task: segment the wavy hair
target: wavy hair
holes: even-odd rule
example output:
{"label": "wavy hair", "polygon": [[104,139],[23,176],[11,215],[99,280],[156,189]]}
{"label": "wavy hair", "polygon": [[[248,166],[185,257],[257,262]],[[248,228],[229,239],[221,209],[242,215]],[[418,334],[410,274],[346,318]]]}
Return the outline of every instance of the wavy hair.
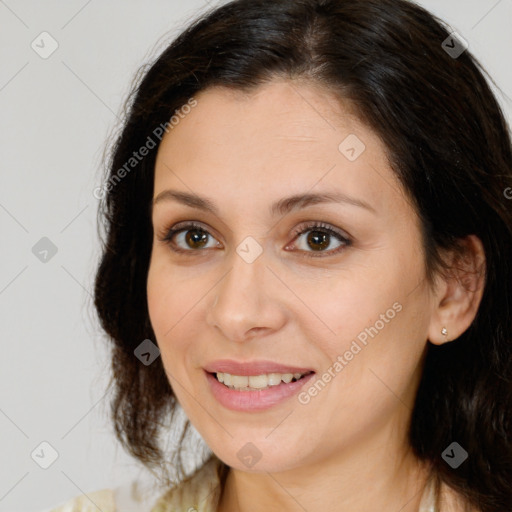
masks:
{"label": "wavy hair", "polygon": [[[94,304],[112,350],[111,413],[116,435],[124,448],[147,467],[162,467],[165,458],[160,444],[165,420],[175,414],[177,403],[159,358],[147,367],[134,356],[134,350],[144,339],[156,340],[149,320],[146,285],[153,235],[150,213],[156,152],[154,148],[119,180],[113,181],[132,156],[165,121],[198,92],[217,85],[247,92],[275,78],[312,80],[353,106],[360,119],[378,134],[385,145],[390,166],[403,185],[421,219],[426,273],[430,283],[437,271],[446,271],[440,251],[454,250],[463,257],[462,238],[474,233],[482,241],[486,255],[484,292],[474,323],[457,339],[437,347],[429,342],[411,421],[408,438],[416,456],[430,464],[438,482],[444,482],[462,496],[466,504],[485,512],[512,511],[512,314],[512,205],[505,191],[512,192],[512,152],[509,128],[483,68],[468,49],[456,56],[446,48],[455,46],[450,29],[430,12],[407,0],[234,0],[198,17],[149,65],[141,69],[125,106],[125,119],[108,158],[105,192],[98,215],[103,250],[95,279]],[[446,464],[440,455],[455,440],[470,454],[467,460],[455,470]],[[176,468],[182,465],[180,448],[190,425],[188,421],[174,453]]]}

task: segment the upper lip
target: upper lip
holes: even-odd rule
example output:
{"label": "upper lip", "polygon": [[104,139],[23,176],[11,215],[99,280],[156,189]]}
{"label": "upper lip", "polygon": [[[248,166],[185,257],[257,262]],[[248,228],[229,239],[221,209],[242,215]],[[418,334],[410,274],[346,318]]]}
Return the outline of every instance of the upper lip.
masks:
{"label": "upper lip", "polygon": [[221,360],[217,360],[207,364],[203,367],[207,372],[214,373],[228,373],[233,375],[246,376],[252,376],[271,373],[307,373],[315,371],[310,368],[300,367],[296,367],[265,360],[243,362],[239,362],[232,360],[225,359]]}

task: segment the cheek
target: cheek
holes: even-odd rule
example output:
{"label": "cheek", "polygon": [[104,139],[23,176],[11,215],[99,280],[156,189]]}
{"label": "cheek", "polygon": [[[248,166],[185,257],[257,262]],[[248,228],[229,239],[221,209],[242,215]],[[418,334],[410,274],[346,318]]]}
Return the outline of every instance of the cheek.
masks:
{"label": "cheek", "polygon": [[196,279],[188,272],[172,267],[164,255],[157,255],[152,260],[148,271],[147,284],[147,301],[150,320],[162,358],[165,368],[174,375],[182,375],[185,367],[194,366],[192,358],[195,346],[194,342],[200,339],[201,331],[204,331],[204,319],[199,318],[203,314],[202,301],[208,288],[203,286],[205,276],[196,276]]}
{"label": "cheek", "polygon": [[[422,300],[421,296],[403,298],[399,301],[393,299],[400,294],[390,293],[387,298],[376,298],[367,302],[353,303],[354,309],[344,307],[342,311],[344,326],[340,322],[336,343],[331,343],[327,349],[330,362],[325,371],[336,375],[330,394],[356,415],[366,414],[369,418],[378,411],[390,411],[400,401],[412,405],[416,380],[421,372],[419,366],[426,343],[426,332],[428,328],[428,318],[421,306]],[[366,405],[363,413],[361,407],[362,403]]]}
{"label": "cheek", "polygon": [[[390,280],[377,284],[378,276],[373,276],[370,271],[362,270],[332,276],[314,283],[306,280],[294,283],[293,288],[299,297],[304,297],[304,304],[298,317],[301,321],[303,329],[309,333],[308,337],[312,340],[322,338],[325,352],[333,359],[350,348],[351,342],[359,337],[361,342],[371,338],[365,329],[369,329],[374,332],[372,328],[377,321],[378,332],[388,330],[388,324],[396,321],[396,317],[400,315],[395,309],[400,309],[400,304],[394,306],[401,294],[397,286]],[[384,315],[384,320],[380,320],[380,315]]]}
{"label": "cheek", "polygon": [[147,283],[147,298],[149,314],[153,328],[157,337],[166,333],[182,320],[197,300],[194,300],[196,286],[192,285],[184,276],[185,274],[179,270],[174,270],[159,249],[153,252],[148,272]]}
{"label": "cheek", "polygon": [[168,307],[169,295],[165,292],[169,290],[165,281],[165,276],[155,259],[153,254],[149,267],[147,281],[147,298],[148,308],[151,324],[158,339],[162,330],[165,316],[164,313]]}
{"label": "cheek", "polygon": [[147,299],[149,315],[152,327],[161,350],[164,353],[169,344],[174,343],[173,339],[176,339],[176,333],[187,312],[190,308],[184,299],[189,296],[184,289],[184,285],[174,278],[170,271],[156,259],[152,259],[148,272],[147,283]]}
{"label": "cheek", "polygon": [[[405,265],[391,262],[386,266],[372,266],[383,271],[374,273],[370,268],[351,272],[350,276],[331,279],[336,285],[331,285],[321,294],[320,288],[303,285],[302,295],[308,297],[307,304],[318,316],[322,322],[312,315],[303,316],[303,330],[311,340],[318,340],[327,359],[324,370],[341,377],[334,379],[338,383],[333,389],[343,385],[358,390],[358,395],[372,390],[387,393],[386,388],[370,370],[383,379],[392,389],[405,390],[413,377],[425,346],[429,320],[428,292],[425,286],[418,287],[411,293],[421,277],[419,267],[414,271],[404,272]],[[326,334],[319,337],[320,329]],[[381,396],[377,393],[371,396]]]}

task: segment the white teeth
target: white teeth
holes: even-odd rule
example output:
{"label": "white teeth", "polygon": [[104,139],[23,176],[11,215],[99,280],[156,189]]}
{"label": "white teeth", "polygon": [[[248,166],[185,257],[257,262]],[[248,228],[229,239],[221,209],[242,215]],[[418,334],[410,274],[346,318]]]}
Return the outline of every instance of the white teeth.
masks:
{"label": "white teeth", "polygon": [[281,382],[281,374],[273,373],[267,375],[267,379],[269,387],[270,386],[275,386],[280,384]]}
{"label": "white teeth", "polygon": [[254,376],[238,376],[226,373],[220,373],[221,372],[215,374],[219,381],[232,389],[235,389],[245,391],[264,389],[270,386],[278,386],[282,381],[289,384],[294,377],[297,381],[304,374],[300,373],[288,373],[284,374],[276,373],[265,374]]}
{"label": "white teeth", "polygon": [[244,388],[248,386],[249,384],[249,377],[247,376],[230,376],[232,377],[231,381],[231,385],[235,387],[236,388]]}
{"label": "white teeth", "polygon": [[257,376],[250,376],[248,379],[248,386],[252,388],[258,389],[262,389],[268,386],[268,379],[266,375],[261,375]]}

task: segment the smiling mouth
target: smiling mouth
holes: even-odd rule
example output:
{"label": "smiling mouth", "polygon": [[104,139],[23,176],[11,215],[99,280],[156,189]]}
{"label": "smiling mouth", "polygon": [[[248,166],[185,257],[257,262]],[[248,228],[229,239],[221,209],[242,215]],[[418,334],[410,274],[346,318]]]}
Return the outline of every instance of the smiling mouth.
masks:
{"label": "smiling mouth", "polygon": [[299,381],[305,377],[316,372],[310,371],[300,373],[271,373],[247,376],[233,375],[228,373],[216,372],[207,372],[211,375],[216,378],[218,382],[230,389],[240,391],[258,391],[288,384]]}

